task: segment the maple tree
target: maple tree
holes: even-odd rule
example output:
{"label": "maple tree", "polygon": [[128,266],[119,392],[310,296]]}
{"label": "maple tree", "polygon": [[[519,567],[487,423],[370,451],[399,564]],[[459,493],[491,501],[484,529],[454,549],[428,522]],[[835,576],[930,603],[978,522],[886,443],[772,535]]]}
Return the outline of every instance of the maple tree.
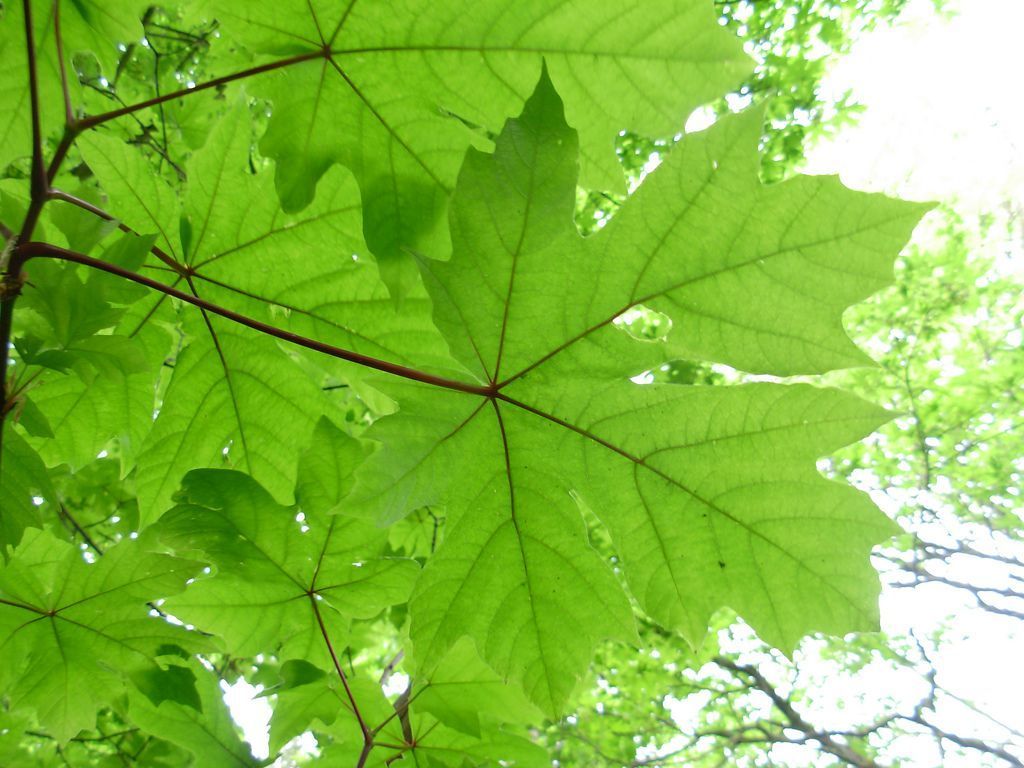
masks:
{"label": "maple tree", "polygon": [[[0,469],[0,642],[4,650],[5,730],[66,743],[119,738],[141,764],[251,764],[216,696],[216,681],[241,660],[257,658],[276,704],[270,738],[276,750],[308,728],[319,735],[328,764],[380,765],[404,756],[434,764],[546,762],[525,727],[564,713],[599,644],[636,641],[637,615],[697,645],[717,608],[731,606],[768,641],[787,651],[805,634],[875,628],[878,584],[867,553],[897,529],[862,494],[818,474],[814,461],[887,422],[888,412],[834,388],[777,381],[718,387],[639,383],[636,377],[669,360],[709,361],[768,376],[814,375],[869,362],[842,330],[842,311],[889,283],[893,260],[927,206],[849,191],[831,176],[759,182],[760,110],[727,117],[684,139],[600,231],[582,238],[573,222],[577,188],[625,191],[612,140],[620,128],[671,136],[693,108],[722,94],[749,71],[747,59],[704,2],[620,3],[318,3],[199,3],[189,11],[233,41],[202,62],[216,73],[182,84],[180,67],[155,75],[156,91],[111,108],[109,86],[122,74],[118,49],[139,41],[146,3],[25,3],[4,9],[2,162],[14,169],[0,185],[5,240],[2,301],[3,439]],[[159,110],[164,142],[143,153],[122,125]],[[386,698],[377,678],[390,676],[399,650],[412,682],[396,700]],[[665,318],[654,337],[635,328],[633,316]],[[392,661],[367,637],[392,636]],[[183,147],[171,157],[167,132]]]}

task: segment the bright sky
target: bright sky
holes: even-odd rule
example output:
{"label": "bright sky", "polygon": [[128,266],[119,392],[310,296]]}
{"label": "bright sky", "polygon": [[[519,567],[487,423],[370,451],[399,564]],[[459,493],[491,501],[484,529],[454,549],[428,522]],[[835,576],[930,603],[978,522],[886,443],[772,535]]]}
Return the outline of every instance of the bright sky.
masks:
{"label": "bright sky", "polygon": [[[839,173],[848,187],[887,192],[911,199],[956,201],[964,213],[988,210],[1010,197],[1024,202],[1024,98],[1020,80],[1024,72],[1024,46],[1019,39],[1024,26],[1024,0],[950,0],[949,6],[957,12],[951,19],[936,16],[929,0],[912,0],[896,27],[877,30],[859,42],[824,84],[838,95],[850,88],[867,109],[857,125],[812,151],[805,170],[812,173]],[[1019,706],[1019,691],[1024,690],[1024,667],[1018,664],[1020,641],[1007,633],[1008,625],[965,609],[953,635],[963,638],[950,644],[940,661],[940,683],[975,701],[1018,730],[1024,730],[1024,709]],[[894,591],[883,596],[883,622],[888,630],[901,632],[912,626],[927,633],[953,609],[948,592]],[[250,700],[256,689],[238,684],[226,694],[233,713],[258,753],[266,754],[268,707],[265,700]],[[966,732],[975,725],[963,710],[946,713]]]}

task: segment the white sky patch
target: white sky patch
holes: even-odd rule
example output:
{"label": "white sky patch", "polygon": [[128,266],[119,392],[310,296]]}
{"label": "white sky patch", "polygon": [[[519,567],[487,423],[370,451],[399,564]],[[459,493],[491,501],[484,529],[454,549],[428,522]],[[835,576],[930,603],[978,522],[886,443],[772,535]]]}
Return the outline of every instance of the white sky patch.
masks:
{"label": "white sky patch", "polygon": [[266,698],[256,698],[263,690],[262,686],[253,686],[241,678],[232,685],[222,681],[221,686],[225,703],[228,707],[233,720],[242,730],[244,739],[248,742],[256,759],[263,759],[269,756],[269,724],[272,713],[271,705]]}
{"label": "white sky patch", "polygon": [[397,672],[389,676],[387,680],[382,687],[385,695],[389,698],[393,698],[398,696],[406,690],[410,681],[410,677],[406,674],[401,672]]}
{"label": "white sky patch", "polygon": [[867,34],[835,68],[823,85],[825,95],[840,96],[848,87],[866,108],[857,125],[844,130],[836,139],[811,150],[805,168],[810,173],[838,173],[852,188],[894,192],[917,200],[958,199],[960,209],[990,209],[1007,199],[1024,197],[1024,100],[1020,96],[1020,76],[1024,69],[1024,48],[1018,39],[1024,26],[1024,3],[1019,0],[952,0],[953,19],[936,16],[929,0],[912,0],[896,25]]}
{"label": "white sky patch", "polygon": [[[1019,80],[1024,68],[1024,47],[1018,39],[1024,26],[1024,0],[949,0],[952,17],[936,15],[929,0],[912,0],[896,26],[879,29],[860,40],[823,83],[825,97],[840,97],[848,88],[866,109],[856,124],[811,150],[801,170],[814,174],[839,174],[846,186],[867,191],[882,191],[908,199],[952,201],[963,214],[979,213],[1024,198],[1024,103]],[[938,671],[938,683],[960,699],[943,698],[933,720],[954,732],[1001,740],[1009,728],[1024,732],[1024,709],[1019,706],[1019,691],[1024,689],[1024,666],[1016,663],[1023,640],[1018,622],[976,609],[963,593],[937,583],[912,589],[886,588],[881,598],[882,628],[893,634],[913,633],[922,638],[945,625],[943,640],[932,659]],[[869,721],[878,713],[879,695],[912,705],[927,691],[926,682],[910,669],[898,670],[874,662],[855,676],[840,668],[822,676],[830,665],[811,652],[817,640],[807,638],[795,657],[810,694],[798,707],[817,725],[838,726],[859,719]],[[908,737],[895,743],[892,756],[910,756],[914,764],[974,768],[980,756],[969,751],[964,759],[937,753],[928,739]],[[692,731],[702,701],[665,701],[684,734]],[[992,583],[989,567],[965,560],[953,563],[947,573],[960,580]],[[796,747],[782,746],[772,751],[775,760],[804,764],[808,754]],[[1024,273],[1024,258],[1017,247],[999,271]],[[937,542],[957,538],[958,530],[926,531]],[[706,128],[708,115],[695,113],[686,132]],[[871,495],[885,509],[900,502],[878,490]],[[863,485],[877,487],[878,478],[865,478]]]}

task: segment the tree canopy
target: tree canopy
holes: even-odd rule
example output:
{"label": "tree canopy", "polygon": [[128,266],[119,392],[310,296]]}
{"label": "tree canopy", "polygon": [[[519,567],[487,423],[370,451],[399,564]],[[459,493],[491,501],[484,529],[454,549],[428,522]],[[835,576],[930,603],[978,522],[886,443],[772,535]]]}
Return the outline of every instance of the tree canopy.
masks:
{"label": "tree canopy", "polygon": [[[973,483],[937,457],[926,426],[942,417],[959,456],[985,443],[965,399],[960,417],[923,394],[928,386],[897,341],[874,368],[843,325],[844,312],[891,283],[893,263],[929,204],[905,202],[793,172],[807,127],[827,125],[825,110],[792,121],[815,101],[820,67],[780,74],[770,55],[756,68],[708,2],[537,2],[192,2],[179,9],[138,2],[25,2],[4,6],[0,163],[2,415],[0,466],[0,680],[0,754],[9,765],[253,765],[288,759],[296,738],[312,732],[325,765],[541,765],[703,760],[712,754],[814,740],[823,753],[855,765],[874,765],[879,735],[912,723],[964,748],[980,749],[929,721],[921,708],[846,733],[813,726],[766,674],[721,639],[746,632],[780,667],[805,636],[877,631],[879,581],[869,553],[904,530],[847,481],[861,468],[921,461],[920,497],[893,516],[909,530],[884,557],[912,579],[957,579],[939,572],[952,553],[983,557],[982,546],[918,536],[934,494]],[[756,5],[727,3],[724,20],[774,53],[778,28],[842,51],[863,3],[806,3],[776,26]],[[910,284],[914,257],[903,260],[900,288],[921,306],[863,305],[852,327],[862,336],[921,322],[912,338],[918,361],[938,353],[944,307],[957,282]],[[273,700],[269,759],[252,757],[220,698],[220,685],[243,679]],[[710,732],[675,745],[672,725],[642,731],[636,720],[713,683],[724,684],[704,713]],[[951,490],[957,520],[1015,529],[1012,501],[979,504]],[[869,634],[860,646],[820,638],[826,653],[908,659],[913,653]],[[752,722],[743,690],[766,695],[783,723]],[[997,341],[988,341],[987,394],[1009,382]],[[710,128],[682,131],[694,108],[717,103]],[[816,463],[890,423],[885,439]],[[736,97],[775,91],[783,98],[734,111]],[[613,709],[631,724],[620,733],[602,724]],[[954,226],[944,258],[964,260]],[[665,156],[656,171],[641,170],[653,150]],[[893,14],[899,2],[871,9],[870,20]],[[900,389],[883,372],[903,368]],[[972,590],[993,611],[990,589]],[[976,301],[1005,301],[995,288]]]}

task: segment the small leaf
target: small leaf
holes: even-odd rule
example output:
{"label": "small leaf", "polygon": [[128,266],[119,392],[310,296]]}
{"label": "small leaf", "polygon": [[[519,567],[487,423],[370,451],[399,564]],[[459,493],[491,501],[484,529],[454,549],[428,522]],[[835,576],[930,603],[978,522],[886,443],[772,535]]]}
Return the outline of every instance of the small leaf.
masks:
{"label": "small leaf", "polygon": [[[344,648],[351,620],[375,618],[385,607],[406,601],[418,568],[411,560],[382,557],[387,533],[368,523],[339,515],[327,515],[312,502],[302,528],[297,520],[297,508],[278,505],[253,479],[236,472],[208,470],[189,473],[177,498],[180,503],[166,514],[159,524],[162,539],[180,552],[201,551],[216,567],[216,572],[193,582],[184,594],[171,598],[166,605],[174,615],[224,637],[230,653],[252,656],[274,646],[284,659],[302,658],[326,668],[333,666],[326,640]],[[346,462],[362,453],[358,443],[323,421],[300,471],[307,489],[312,478],[323,478],[323,489],[345,487],[353,467]],[[329,636],[322,637],[321,621]]]}
{"label": "small leaf", "polygon": [[21,541],[23,533],[27,528],[42,528],[44,523],[44,507],[35,503],[36,498],[48,503],[48,508],[52,510],[57,502],[57,495],[43,463],[39,456],[9,422],[0,426],[3,431],[2,473],[0,473],[0,550],[5,560],[9,555],[9,547],[17,546]]}
{"label": "small leaf", "polygon": [[195,661],[167,660],[167,671],[180,680],[193,679],[198,693],[197,706],[167,698],[156,702],[149,697],[134,696],[129,699],[129,717],[145,731],[189,750],[193,755],[195,768],[254,768],[259,764],[252,756],[248,745],[239,738],[217,682],[212,674]]}
{"label": "small leaf", "polygon": [[131,681],[155,707],[166,701],[174,702],[201,712],[202,704],[196,686],[196,676],[192,670],[173,663],[165,667],[157,666],[144,668],[130,675]]}

